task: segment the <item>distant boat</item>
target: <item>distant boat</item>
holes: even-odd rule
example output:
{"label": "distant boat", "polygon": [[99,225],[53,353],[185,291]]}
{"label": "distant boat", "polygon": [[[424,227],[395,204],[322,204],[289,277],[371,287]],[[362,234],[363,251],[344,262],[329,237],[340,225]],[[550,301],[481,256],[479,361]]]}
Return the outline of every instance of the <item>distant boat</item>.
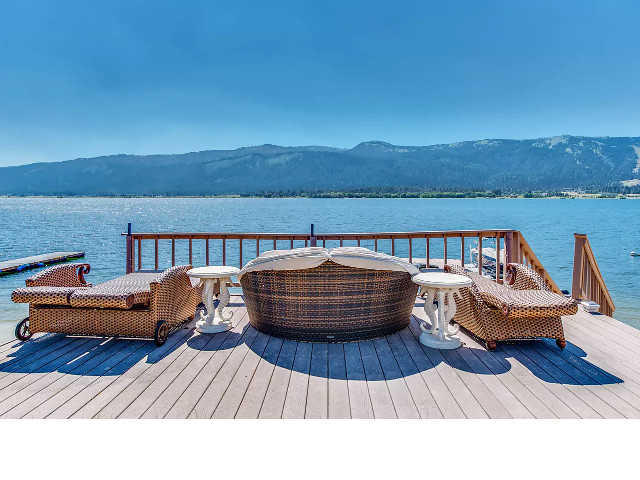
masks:
{"label": "distant boat", "polygon": [[[495,238],[483,237],[482,260],[483,274],[494,276],[496,271],[496,247]],[[471,260],[474,265],[478,266],[478,243],[476,240],[475,244],[470,247]],[[500,248],[500,272],[503,273],[505,254],[504,248]]]}
{"label": "distant boat", "polygon": [[633,251],[631,253],[630,251],[630,256],[635,257],[636,257],[640,256],[640,253]]}

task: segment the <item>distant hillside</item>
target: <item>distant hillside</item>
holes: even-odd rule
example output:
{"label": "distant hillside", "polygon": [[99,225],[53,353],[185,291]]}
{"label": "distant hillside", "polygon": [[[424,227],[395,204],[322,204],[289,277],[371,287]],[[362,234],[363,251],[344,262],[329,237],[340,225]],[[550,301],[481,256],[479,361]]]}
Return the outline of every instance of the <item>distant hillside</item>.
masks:
{"label": "distant hillside", "polygon": [[340,149],[325,147],[282,147],[271,145],[248,147],[228,151],[216,150],[173,155],[120,155],[0,168],[0,195],[188,195],[253,194],[263,192],[302,190],[338,191],[374,187],[378,188],[403,187],[421,189],[448,189],[481,188],[517,192],[532,190],[557,190],[563,188],[602,189],[640,184],[640,137],[615,138],[560,136],[530,140],[486,140],[427,146],[398,146],[376,141],[362,143],[351,149]]}

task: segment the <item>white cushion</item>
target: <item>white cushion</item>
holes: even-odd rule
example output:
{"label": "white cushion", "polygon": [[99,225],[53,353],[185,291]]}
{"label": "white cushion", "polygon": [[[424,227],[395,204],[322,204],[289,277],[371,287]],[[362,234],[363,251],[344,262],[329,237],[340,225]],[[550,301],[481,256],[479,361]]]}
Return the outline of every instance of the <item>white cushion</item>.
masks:
{"label": "white cushion", "polygon": [[351,267],[375,270],[398,271],[404,271],[413,276],[421,272],[415,266],[399,258],[360,247],[341,247],[330,249],[319,247],[311,247],[288,250],[276,250],[264,252],[257,258],[247,263],[237,276],[239,280],[245,273],[253,271],[276,270],[296,270],[314,268],[329,260],[342,265]]}

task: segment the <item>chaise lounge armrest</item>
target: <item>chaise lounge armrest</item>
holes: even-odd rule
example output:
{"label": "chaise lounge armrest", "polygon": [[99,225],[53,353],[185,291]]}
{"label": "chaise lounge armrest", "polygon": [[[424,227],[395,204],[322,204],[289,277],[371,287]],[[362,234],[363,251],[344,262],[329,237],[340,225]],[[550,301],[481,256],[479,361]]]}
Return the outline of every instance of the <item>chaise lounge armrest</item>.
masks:
{"label": "chaise lounge armrest", "polygon": [[89,287],[92,285],[85,281],[84,274],[90,273],[90,264],[66,264],[50,267],[26,279],[25,283],[27,287]]}
{"label": "chaise lounge armrest", "polygon": [[193,268],[190,264],[172,267],[164,271],[157,280],[150,284],[151,298],[151,308],[156,311],[159,317],[174,317],[192,303],[198,304],[202,295],[202,286],[192,286],[190,277],[187,276],[186,272]]}

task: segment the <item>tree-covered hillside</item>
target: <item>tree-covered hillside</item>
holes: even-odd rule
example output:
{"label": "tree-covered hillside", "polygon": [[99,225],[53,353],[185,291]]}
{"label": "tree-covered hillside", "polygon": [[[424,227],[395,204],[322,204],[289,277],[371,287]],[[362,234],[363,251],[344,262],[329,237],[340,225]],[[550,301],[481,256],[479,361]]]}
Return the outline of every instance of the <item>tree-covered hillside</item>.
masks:
{"label": "tree-covered hillside", "polygon": [[530,140],[484,140],[418,147],[392,145],[382,142],[364,142],[351,149],[340,149],[325,147],[282,147],[270,145],[247,147],[229,151],[206,151],[175,155],[120,155],[0,168],[0,194],[21,195],[192,195],[247,194],[282,191],[342,191],[377,188],[383,189],[400,187],[419,190],[468,189],[476,188],[512,192],[574,188],[609,190],[636,183],[640,176],[640,137],[613,138],[561,136]]}

